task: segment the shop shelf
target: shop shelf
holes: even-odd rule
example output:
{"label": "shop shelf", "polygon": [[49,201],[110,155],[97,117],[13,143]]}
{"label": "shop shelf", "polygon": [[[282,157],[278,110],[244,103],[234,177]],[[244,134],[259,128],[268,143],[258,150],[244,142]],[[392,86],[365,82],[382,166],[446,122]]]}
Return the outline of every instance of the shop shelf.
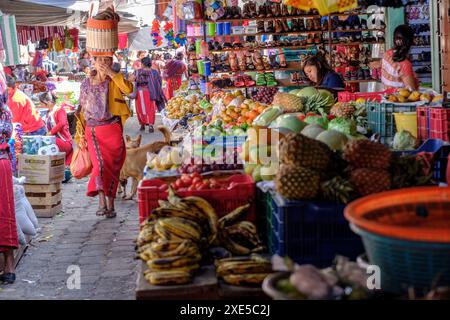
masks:
{"label": "shop shelf", "polygon": [[416,104],[396,104],[381,102],[383,103],[373,102],[368,102],[366,106],[368,122],[368,126],[372,131],[374,133],[380,133],[381,142],[387,144],[393,139],[395,132],[395,124],[394,117],[393,113],[406,112],[412,112],[416,111]]}
{"label": "shop shelf", "polygon": [[329,266],[338,253],[354,259],[364,251],[361,240],[350,230],[349,225],[345,219],[343,213],[345,205],[312,201],[287,201],[274,192],[267,192],[265,196],[266,204],[266,217],[267,243],[270,253],[289,257],[301,264],[309,263],[321,267]]}
{"label": "shop shelf", "polygon": [[[250,203],[252,205],[246,219],[251,221],[255,221],[255,184],[252,178],[248,175],[243,174],[239,174],[223,179],[229,183],[234,183],[234,186],[225,190],[210,190],[188,191],[176,192],[180,197],[197,196],[205,199],[214,207],[219,217],[223,216],[240,206]],[[139,185],[138,190],[139,221],[141,223],[150,215],[152,210],[159,207],[158,200],[166,200],[168,195],[167,191],[162,191],[158,188],[168,182],[158,179],[151,179],[149,180],[142,180]]]}

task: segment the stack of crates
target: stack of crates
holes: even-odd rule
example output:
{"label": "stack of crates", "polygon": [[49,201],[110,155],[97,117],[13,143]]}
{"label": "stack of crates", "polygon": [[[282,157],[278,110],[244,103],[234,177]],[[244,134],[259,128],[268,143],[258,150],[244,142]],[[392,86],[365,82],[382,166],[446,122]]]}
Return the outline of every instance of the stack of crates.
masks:
{"label": "stack of crates", "polygon": [[418,107],[417,110],[418,139],[421,141],[424,141],[428,139],[438,139],[450,142],[450,108],[432,107]]}

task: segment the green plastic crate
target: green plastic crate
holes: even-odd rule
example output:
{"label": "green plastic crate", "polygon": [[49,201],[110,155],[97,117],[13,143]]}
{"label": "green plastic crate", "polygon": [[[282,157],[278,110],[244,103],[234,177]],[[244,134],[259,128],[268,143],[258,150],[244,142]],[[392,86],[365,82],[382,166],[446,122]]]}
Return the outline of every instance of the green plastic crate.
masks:
{"label": "green plastic crate", "polygon": [[394,113],[405,112],[412,112],[416,111],[416,104],[401,104],[401,105],[390,103],[367,102],[366,107],[368,123],[368,128],[374,133],[379,133],[381,142],[387,144],[391,143],[396,132],[396,129],[394,117]]}

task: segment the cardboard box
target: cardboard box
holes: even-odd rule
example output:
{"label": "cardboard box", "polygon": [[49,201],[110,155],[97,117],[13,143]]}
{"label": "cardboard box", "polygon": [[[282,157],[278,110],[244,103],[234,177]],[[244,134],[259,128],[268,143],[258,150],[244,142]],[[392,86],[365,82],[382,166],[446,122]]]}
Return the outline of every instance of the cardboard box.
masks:
{"label": "cardboard box", "polygon": [[39,156],[41,155],[29,155],[23,154],[19,155],[19,160],[18,171],[19,176],[26,176],[26,184],[52,184],[61,182],[64,180],[65,162],[65,153],[60,153],[56,155]]}

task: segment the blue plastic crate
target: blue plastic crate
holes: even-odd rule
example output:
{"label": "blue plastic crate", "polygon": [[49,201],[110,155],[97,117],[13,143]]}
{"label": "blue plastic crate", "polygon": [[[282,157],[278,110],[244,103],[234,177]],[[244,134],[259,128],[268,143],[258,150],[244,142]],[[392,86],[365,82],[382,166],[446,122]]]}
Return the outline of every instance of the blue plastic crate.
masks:
{"label": "blue plastic crate", "polygon": [[381,142],[385,144],[389,144],[392,140],[395,134],[396,130],[395,122],[393,113],[406,112],[411,112],[416,111],[416,105],[410,104],[405,104],[399,105],[391,103],[380,103],[372,101],[368,101],[366,105],[367,116],[368,124],[368,128],[374,133],[379,133]]}
{"label": "blue plastic crate", "polygon": [[431,289],[433,285],[440,286],[450,286],[450,244],[446,243],[441,243],[410,241],[381,236],[361,229],[352,224],[352,229],[362,237],[363,241],[370,263],[380,267],[381,275],[381,289],[385,291],[397,293],[406,293],[409,286],[414,287],[417,293],[422,293]]}
{"label": "blue plastic crate", "polygon": [[398,156],[405,155],[415,155],[421,152],[427,152],[434,153],[434,171],[433,178],[437,181],[442,182],[446,182],[446,172],[448,161],[448,157],[450,153],[450,145],[446,144],[443,140],[435,139],[427,139],[418,149],[409,151],[395,151],[394,154]]}
{"label": "blue plastic crate", "polygon": [[272,212],[267,217],[267,224],[271,230],[268,234],[268,246],[271,254],[278,254],[282,256],[288,256],[298,263],[309,263],[321,267],[329,266],[337,254],[343,255],[354,259],[364,251],[361,239],[352,232],[347,221],[344,217],[343,212],[345,205],[312,201],[287,201],[277,194],[271,192],[267,198],[267,207]]}

